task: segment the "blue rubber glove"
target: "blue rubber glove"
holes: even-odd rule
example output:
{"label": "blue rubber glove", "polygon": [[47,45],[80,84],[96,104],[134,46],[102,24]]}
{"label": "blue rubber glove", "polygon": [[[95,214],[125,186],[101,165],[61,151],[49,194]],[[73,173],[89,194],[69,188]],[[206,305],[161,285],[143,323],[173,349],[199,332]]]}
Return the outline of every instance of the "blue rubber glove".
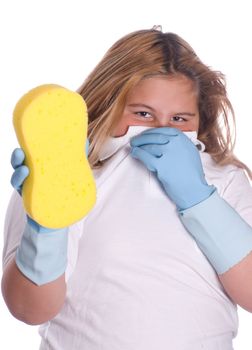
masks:
{"label": "blue rubber glove", "polygon": [[131,139],[131,143],[132,149],[131,153],[133,157],[139,160],[152,172],[156,173],[157,176],[169,198],[174,202],[179,210],[186,209],[191,207],[205,200],[215,191],[215,187],[208,185],[205,179],[204,173],[199,153],[196,147],[187,136],[183,134],[180,130],[173,128],[164,127],[149,129]]}
{"label": "blue rubber glove", "polygon": [[29,174],[29,170],[27,166],[23,165],[25,157],[25,155],[22,149],[20,148],[16,148],[13,152],[11,156],[11,164],[14,170],[14,172],[11,178],[11,183],[15,190],[16,189],[21,195],[22,185],[23,183],[26,178]]}
{"label": "blue rubber glove", "polygon": [[[24,163],[25,155],[22,149],[20,148],[16,148],[13,152],[11,158],[11,164],[14,170],[14,172],[11,178],[11,183],[14,189],[16,189],[21,196],[22,194],[22,187],[23,183],[29,174],[29,170],[28,167],[23,164]],[[46,233],[50,232],[57,231],[57,230],[44,227],[40,225],[35,221],[32,219],[27,215],[27,220],[30,226],[34,228],[35,231],[40,232]]]}
{"label": "blue rubber glove", "polygon": [[171,128],[160,128],[156,129],[150,129],[131,139],[132,151],[132,156],[141,161],[151,171],[156,173],[166,192],[170,198],[177,205],[179,217],[187,230],[193,237],[204,254],[215,269],[218,274],[222,274],[241,261],[252,249],[252,229],[230,205],[223,199],[218,194],[214,186],[209,186],[205,179],[200,157],[198,150],[190,140],[181,131]]}
{"label": "blue rubber glove", "polygon": [[[64,273],[66,268],[67,260],[68,228],[57,230],[44,227],[39,224],[27,215],[27,222],[21,240],[20,244],[17,250],[15,260],[19,269],[25,276],[38,285],[42,285],[50,282],[56,279]],[[23,183],[29,174],[29,169],[24,164],[25,155],[22,149],[18,148],[13,151],[11,158],[11,163],[14,169],[14,172],[11,179],[12,186],[22,195],[22,187]]]}

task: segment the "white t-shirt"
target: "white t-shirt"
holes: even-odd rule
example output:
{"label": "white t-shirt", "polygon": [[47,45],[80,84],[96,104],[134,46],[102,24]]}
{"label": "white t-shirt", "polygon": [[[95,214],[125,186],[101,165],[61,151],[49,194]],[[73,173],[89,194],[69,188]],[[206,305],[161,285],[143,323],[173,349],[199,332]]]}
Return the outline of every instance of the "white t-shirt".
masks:
{"label": "white t-shirt", "polygon": [[[137,160],[130,156],[129,138],[145,128],[130,127],[126,136],[109,140],[102,158],[110,157],[102,168],[94,171],[97,187],[97,201],[94,208],[87,217],[70,227],[67,272],[67,297],[61,312],[51,321],[39,327],[42,338],[41,350],[176,350],[232,350],[232,338],[236,335],[238,326],[237,309],[225,292],[216,273],[193,239],[181,223],[174,205],[164,192],[154,174],[150,172]],[[232,165],[219,167],[206,152],[200,152],[207,182],[216,186],[219,193],[252,227],[252,190],[244,171]],[[20,240],[25,221],[25,217],[20,196],[14,192],[7,214],[5,232],[4,264],[12,257]]]}

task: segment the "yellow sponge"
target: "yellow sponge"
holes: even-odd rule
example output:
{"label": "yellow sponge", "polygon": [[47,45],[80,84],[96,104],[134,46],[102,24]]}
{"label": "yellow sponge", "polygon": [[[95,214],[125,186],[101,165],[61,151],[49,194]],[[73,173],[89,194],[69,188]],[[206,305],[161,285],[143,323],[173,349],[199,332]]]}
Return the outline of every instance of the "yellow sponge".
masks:
{"label": "yellow sponge", "polygon": [[84,217],[94,206],[96,199],[96,185],[86,156],[85,147],[87,136],[87,126],[88,118],[86,105],[82,97],[77,93],[60,86],[52,84],[47,84],[36,87],[23,96],[18,102],[13,112],[13,122],[18,141],[26,156],[25,163],[29,168],[30,172],[22,187],[22,196],[26,212],[33,219],[41,225],[50,228],[60,228],[68,226]]}

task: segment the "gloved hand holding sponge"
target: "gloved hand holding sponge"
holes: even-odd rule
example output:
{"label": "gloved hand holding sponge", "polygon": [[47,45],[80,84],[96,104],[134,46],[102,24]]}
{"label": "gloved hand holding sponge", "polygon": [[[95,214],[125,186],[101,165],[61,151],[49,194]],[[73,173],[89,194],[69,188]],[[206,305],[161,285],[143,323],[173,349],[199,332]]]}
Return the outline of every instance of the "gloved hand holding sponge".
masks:
{"label": "gloved hand holding sponge", "polygon": [[18,102],[15,108],[13,122],[16,133],[21,149],[14,150],[11,161],[14,171],[11,181],[12,185],[22,196],[24,205],[27,215],[27,223],[19,246],[16,255],[16,262],[18,267],[24,275],[38,285],[44,284],[52,281],[63,274],[66,268],[67,252],[68,226],[80,220],[91,210],[95,203],[96,197],[96,190],[95,183],[85,150],[87,142],[87,129],[88,117],[85,102],[79,94],[57,85],[49,84],[36,87],[23,96]]}

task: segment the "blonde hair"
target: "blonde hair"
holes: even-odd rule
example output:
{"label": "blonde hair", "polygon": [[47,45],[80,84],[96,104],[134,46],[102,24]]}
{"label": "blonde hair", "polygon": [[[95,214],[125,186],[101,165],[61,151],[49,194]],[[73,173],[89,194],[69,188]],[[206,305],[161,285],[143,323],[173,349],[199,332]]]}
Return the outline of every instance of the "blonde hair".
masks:
{"label": "blonde hair", "polygon": [[87,103],[89,116],[90,163],[93,168],[102,164],[99,160],[99,152],[108,136],[109,136],[121,117],[128,93],[138,82],[147,77],[157,75],[170,76],[176,74],[183,74],[194,82],[198,95],[198,104],[200,119],[198,137],[206,146],[206,150],[219,165],[233,164],[245,170],[251,179],[251,170],[234,155],[235,135],[236,131],[234,111],[227,95],[224,75],[203,64],[192,48],[185,40],[173,33],[164,33],[157,28],[136,31],[125,36],[116,42],[107,52],[101,61],[90,74],[78,91]]}

